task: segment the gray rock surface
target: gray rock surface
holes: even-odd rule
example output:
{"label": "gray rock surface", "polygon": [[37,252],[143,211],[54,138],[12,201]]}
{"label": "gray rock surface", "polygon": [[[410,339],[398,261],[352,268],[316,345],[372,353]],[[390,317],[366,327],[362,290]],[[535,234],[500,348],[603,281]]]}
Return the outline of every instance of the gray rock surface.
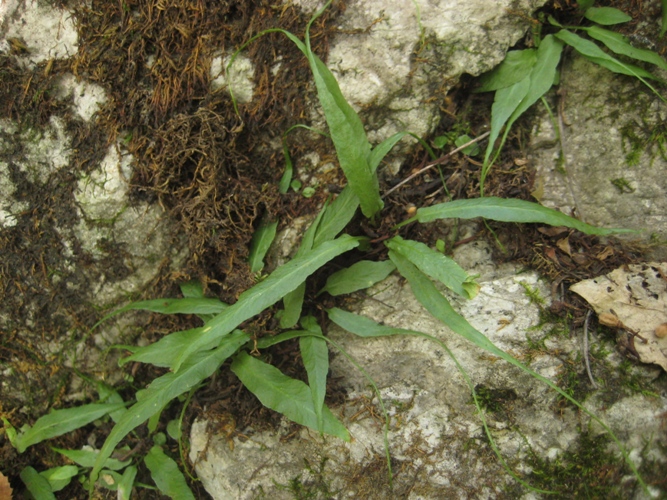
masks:
{"label": "gray rock surface", "polygon": [[[643,231],[642,239],[649,240],[653,234],[659,242],[667,239],[667,177],[665,173],[667,158],[665,147],[665,123],[667,119],[667,107],[641,83],[630,77],[615,74],[574,55],[564,63],[561,79],[562,120],[561,141],[557,141],[558,131],[542,106],[537,108],[540,116],[532,138],[533,148],[531,159],[537,169],[536,196],[543,204],[577,216],[588,223],[609,227],[619,227]],[[665,258],[664,249],[659,258]]]}
{"label": "gray rock surface", "polygon": [[[198,419],[192,427],[190,457],[202,482],[215,499],[252,499],[264,495],[279,499],[293,499],[296,483],[319,498],[425,498],[483,498],[520,497],[520,490],[487,445],[484,431],[472,401],[470,391],[454,362],[439,345],[419,337],[359,339],[333,326],[328,333],[365,371],[378,386],[391,419],[388,441],[395,471],[393,493],[386,489],[381,409],[366,377],[341,354],[333,353],[330,376],[347,391],[347,403],[337,411],[354,439],[348,444],[302,428],[294,435],[288,424],[274,432],[239,429],[239,435],[224,437],[209,431],[207,420]],[[431,317],[415,299],[408,285],[393,276],[376,286],[354,306],[356,312],[389,326],[427,332],[446,344],[480,392],[499,395],[499,409],[487,412],[488,425],[504,458],[517,473],[530,474],[538,460],[552,460],[580,449],[581,429],[590,428],[593,434],[602,432],[587,416],[568,407],[557,409],[557,394],[540,382],[469,343]],[[540,324],[540,307],[527,296],[526,289],[546,299],[550,288],[533,273],[519,273],[511,266],[502,266],[480,278],[481,290],[475,299],[465,302],[453,298],[453,304],[478,329],[498,346],[529,363],[531,368],[554,383],[568,370],[583,371],[578,339],[554,332],[563,325]],[[658,444],[661,426],[658,416],[665,411],[667,400],[623,391],[610,400],[605,390],[587,401],[587,407],[610,424],[636,461],[666,459]],[[660,371],[644,367],[638,371],[643,378],[654,379]],[[617,354],[608,357],[609,370],[621,363]],[[477,262],[479,268],[489,269],[489,260]],[[321,494],[325,486],[332,496]]]}

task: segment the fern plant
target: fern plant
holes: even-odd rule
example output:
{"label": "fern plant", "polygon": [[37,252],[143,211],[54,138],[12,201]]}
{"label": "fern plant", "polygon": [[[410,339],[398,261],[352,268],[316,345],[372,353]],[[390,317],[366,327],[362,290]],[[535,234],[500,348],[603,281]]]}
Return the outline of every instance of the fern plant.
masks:
{"label": "fern plant", "polygon": [[[114,390],[99,383],[100,403],[50,413],[31,426],[17,431],[5,420],[8,437],[20,453],[33,444],[71,431],[107,414],[116,422],[100,450],[72,459],[73,450],[58,450],[78,463],[74,476],[89,470],[88,488],[92,492],[100,477],[111,478],[124,496],[136,475],[136,465],[112,460],[111,455],[130,432],[147,422],[153,432],[164,408],[185,393],[191,394],[227,360],[242,383],[266,406],[303,425],[349,442],[349,432],[324,402],[329,362],[329,346],[340,348],[322,333],[321,324],[307,311],[302,311],[306,279],[333,259],[367,244],[366,238],[342,233],[360,208],[364,218],[376,218],[383,207],[376,170],[383,158],[407,132],[399,133],[372,148],[359,117],[345,99],[333,74],[310,48],[309,28],[329,5],[328,1],[309,21],[303,41],[289,32],[278,30],[295,43],[309,61],[321,105],[348,185],[334,200],[324,206],[305,233],[296,256],[240,295],[236,303],[231,305],[204,296],[200,286],[189,284],[182,286],[183,298],[143,301],[127,305],[102,319],[134,309],[169,314],[196,314],[202,320],[202,326],[170,334],[145,347],[119,346],[132,352],[119,363],[147,363],[170,369],[136,394],[134,401],[124,402]],[[415,216],[396,227],[397,234],[385,242],[390,260],[385,262],[362,261],[330,276],[321,292],[339,295],[369,287],[396,271],[408,281],[416,297],[429,313],[467,340],[535,377],[598,421],[610,433],[643,487],[643,480],[615,435],[601,420],[560,388],[493,344],[454,309],[432,281],[440,282],[453,292],[467,299],[474,297],[479,289],[473,278],[448,257],[422,243],[402,238],[397,232],[407,223],[425,223],[448,218],[485,218],[493,220],[566,226],[589,234],[610,235],[625,230],[597,228],[540,205],[524,201],[488,197],[474,200],[460,200],[417,209]],[[453,357],[442,341],[422,332],[387,327],[335,307],[326,311],[330,320],[355,335],[366,337],[393,335],[417,335],[438,343]],[[308,383],[292,379],[258,357],[254,353],[297,337]],[[182,488],[184,480],[158,442],[144,459],[158,486],[166,494],[189,498]],[[242,330],[243,323],[266,310],[277,312],[275,305],[282,301],[281,334],[254,340]],[[250,260],[257,270],[275,232],[275,223],[268,222],[261,227]],[[551,55],[541,64],[552,69],[561,44],[555,36],[544,40],[539,53],[524,57],[534,62],[529,72],[532,76],[543,52]],[[463,367],[454,359],[468,384],[490,442],[502,462],[473,386]],[[33,470],[26,471],[26,483],[53,492],[51,484]],[[539,97],[530,80],[520,88],[527,87],[530,95]],[[385,446],[390,474],[389,447],[385,425]],[[157,476],[160,469],[169,470],[171,479]],[[505,114],[513,117],[525,104]]]}

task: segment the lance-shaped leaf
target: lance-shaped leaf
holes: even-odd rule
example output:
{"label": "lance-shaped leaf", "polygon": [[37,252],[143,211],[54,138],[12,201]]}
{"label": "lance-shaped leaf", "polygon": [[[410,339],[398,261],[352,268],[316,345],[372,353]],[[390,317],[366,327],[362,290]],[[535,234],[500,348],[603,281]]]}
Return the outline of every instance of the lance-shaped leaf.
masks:
{"label": "lance-shaped leaf", "polygon": [[[301,381],[287,377],[276,368],[241,351],[235,358],[231,368],[241,381],[260,401],[263,405],[284,415],[290,420],[318,431],[317,418],[310,389],[306,384]],[[346,441],[351,440],[348,431],[336,418],[325,405],[322,410],[323,426],[323,432],[340,438]]]}
{"label": "lance-shaped leaf", "polygon": [[481,86],[474,92],[484,92],[493,91],[512,86],[525,78],[529,75],[537,60],[536,49],[526,49],[522,50],[509,51],[500,65],[490,72],[480,78]]}
{"label": "lance-shaped leaf", "polygon": [[319,293],[327,292],[333,296],[351,293],[363,289],[367,288],[385,279],[396,268],[391,261],[383,261],[379,262],[371,261],[360,261],[347,268],[341,270],[329,276],[324,287]]}
{"label": "lance-shaped leaf", "polygon": [[[119,366],[123,366],[129,362],[136,362],[149,363],[161,367],[169,367],[174,364],[185,348],[194,342],[202,333],[202,327],[176,332],[166,335],[159,340],[147,346],[140,347],[128,345],[117,346],[132,352],[132,355],[119,360]],[[209,347],[212,348],[217,344],[217,340],[214,339]]]}
{"label": "lance-shaped leaf", "polygon": [[329,354],[326,342],[322,337],[322,331],[314,317],[309,316],[302,319],[301,324],[308,331],[315,335],[309,336],[304,336],[300,338],[300,350],[303,362],[306,370],[314,408],[317,420],[317,426],[320,433],[323,433],[323,410],[326,388],[327,375],[329,370]]}
{"label": "lance-shaped leaf", "polygon": [[33,467],[27,466],[21,471],[20,476],[21,480],[22,480],[31,496],[37,500],[56,500],[56,498],[47,479],[40,475]]}
{"label": "lance-shaped leaf", "polygon": [[275,237],[278,224],[278,221],[273,221],[263,220],[253,235],[251,242],[250,250],[248,259],[251,272],[254,273],[261,271],[264,265],[264,259]]}
{"label": "lance-shaped leaf", "polygon": [[[90,449],[72,450],[63,449],[52,447],[53,450],[63,455],[77,464],[82,467],[89,468],[93,467],[99,454],[99,450]],[[131,463],[131,459],[124,461],[116,460],[118,459],[108,458],[103,465],[104,468],[109,470],[118,471],[126,467]]]}
{"label": "lance-shaped leaf", "polygon": [[79,467],[71,465],[65,465],[67,466],[54,467],[38,473],[48,481],[52,492],[57,492],[65,488],[70,483],[72,478],[79,474]]}
{"label": "lance-shaped leaf", "polygon": [[637,66],[627,63],[622,62],[604,51],[592,41],[583,38],[567,30],[560,30],[555,36],[561,40],[574,48],[582,55],[599,65],[604,67],[616,73],[633,76],[639,79],[646,85],[653,89],[643,78],[657,79],[653,74]]}
{"label": "lance-shaped leaf", "polygon": [[221,342],[219,347],[211,351],[199,353],[191,358],[183,365],[178,373],[169,373],[154,380],[147,389],[143,391],[141,400],[128,409],[109,434],[96,460],[91,475],[90,483],[92,488],[103,466],[117,445],[127,434],[150,418],[154,414],[162,410],[170,401],[189,390],[214,373],[227,358],[236,352],[238,348],[250,340],[249,336],[240,332],[235,332]]}
{"label": "lance-shaped leaf", "polygon": [[387,247],[400,254],[411,262],[423,272],[442,283],[456,293],[467,299],[475,298],[479,290],[479,285],[474,282],[474,278],[470,276],[452,259],[420,242],[409,240],[405,240],[398,235],[386,242]]}
{"label": "lance-shaped leaf", "polygon": [[322,244],[305,255],[294,259],[278,268],[264,280],[240,295],[236,303],[225,310],[205,325],[202,329],[202,334],[189,345],[173,365],[173,369],[177,372],[184,360],[194,353],[211,344],[214,340],[222,338],[243,322],[260,313],[300,285],[307,277],[333,258],[359,245],[359,239],[344,235],[337,239]]}
{"label": "lance-shaped leaf", "polygon": [[12,441],[18,452],[23,453],[28,447],[48,439],[62,435],[84,426],[98,419],[111,412],[124,408],[124,403],[116,404],[90,404],[68,409],[55,410],[44,416],[38,419],[32,427],[25,425]]}
{"label": "lance-shaped leaf", "polygon": [[166,455],[160,446],[153,446],[149,452],[144,458],[144,462],[149,470],[153,480],[162,494],[176,500],[194,500],[194,496],[188,486],[184,476],[179,469],[177,464],[173,459]]}
{"label": "lance-shaped leaf", "polygon": [[349,185],[359,199],[362,211],[366,217],[371,218],[384,206],[380,196],[378,179],[369,163],[371,146],[367,139],[363,125],[358,115],[344,97],[334,76],[326,66],[311,50],[309,31],[311,25],[324,11],[331,2],[327,2],[313,17],[308,24],[305,35],[305,50],[315,82],[319,101],[323,109],[331,137],[334,143],[339,163],[348,181]]}
{"label": "lance-shaped leaf", "polygon": [[402,226],[415,220],[424,223],[440,219],[456,218],[469,219],[479,217],[506,222],[529,223],[542,223],[554,226],[564,226],[576,229],[587,234],[604,235],[623,233],[631,233],[636,231],[621,229],[610,229],[595,227],[568,216],[556,210],[547,208],[535,203],[516,199],[506,199],[494,197],[476,199],[458,200],[418,209],[416,216],[399,225]]}
{"label": "lance-shaped leaf", "polygon": [[597,26],[593,26],[588,28],[584,28],[588,35],[606,45],[609,49],[618,54],[623,55],[638,60],[651,63],[667,71],[667,62],[656,52],[649,50],[637,48],[631,45],[626,37],[619,33],[604,29]]}
{"label": "lance-shaped leaf", "polygon": [[598,7],[600,8],[591,7],[585,11],[584,16],[591,21],[592,21],[601,25],[613,25],[627,22],[632,20],[632,17],[617,9],[612,7]]}

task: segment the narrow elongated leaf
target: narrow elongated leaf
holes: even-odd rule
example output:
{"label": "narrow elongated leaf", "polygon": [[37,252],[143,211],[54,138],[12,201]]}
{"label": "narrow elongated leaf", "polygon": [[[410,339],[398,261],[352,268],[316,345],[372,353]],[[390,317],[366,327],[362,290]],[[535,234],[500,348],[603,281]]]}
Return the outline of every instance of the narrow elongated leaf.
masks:
{"label": "narrow elongated leaf", "polygon": [[[119,360],[119,367],[131,362],[136,362],[149,363],[161,367],[171,367],[182,353],[184,349],[197,339],[202,333],[203,327],[175,332],[167,335],[150,345],[141,347],[126,345],[121,347],[132,352],[133,354]],[[213,340],[209,348],[215,347],[217,340]]]}
{"label": "narrow elongated leaf", "polygon": [[[310,389],[306,384],[298,380],[288,377],[282,373],[278,369],[255,358],[242,351],[236,357],[231,366],[232,371],[238,376],[241,381],[260,401],[263,405],[285,415],[288,419],[318,431],[317,418]],[[325,405],[322,412],[324,433],[338,437],[346,441],[351,440],[348,431],[336,418]]]}
{"label": "narrow elongated leaf", "polygon": [[656,77],[649,72],[631,64],[621,62],[601,49],[598,45],[591,41],[583,38],[567,30],[560,30],[555,36],[572,47],[578,52],[590,60],[614,72],[631,76],[656,79]]}
{"label": "narrow elongated leaf", "polygon": [[258,272],[265,266],[263,261],[275,237],[278,224],[278,221],[263,221],[253,235],[249,255],[249,263],[251,272],[254,273]]}
{"label": "narrow elongated leaf", "polygon": [[284,308],[283,312],[280,318],[280,327],[284,329],[295,327],[301,316],[302,309],[306,286],[306,282],[303,282],[294,290],[286,295],[283,300]]}
{"label": "narrow elongated leaf", "polygon": [[420,242],[409,240],[405,240],[399,236],[395,237],[385,243],[387,247],[400,254],[411,262],[423,272],[442,283],[456,293],[467,299],[475,298],[479,290],[479,285],[473,281],[473,277],[469,276],[454,260]]}
{"label": "narrow elongated leaf", "polygon": [[[194,280],[184,283],[179,286],[184,298],[193,298],[200,299],[205,297],[203,287],[201,283],[197,280]],[[208,321],[213,317],[215,313],[200,313],[196,315],[204,322]],[[223,303],[225,307],[227,305]]]}
{"label": "narrow elongated leaf", "polygon": [[70,483],[72,478],[78,475],[79,471],[78,467],[71,465],[64,466],[56,467],[38,473],[48,481],[52,492],[57,492],[63,489]]}
{"label": "narrow elongated leaf", "polygon": [[118,443],[130,432],[150,418],[154,414],[162,410],[170,401],[189,390],[214,373],[227,358],[236,352],[238,348],[250,340],[249,336],[240,332],[235,332],[221,342],[219,347],[211,351],[199,353],[191,358],[183,365],[178,373],[169,373],[154,380],[144,392],[143,397],[128,410],[114,427],[108,436],[96,460],[91,475],[90,484],[94,485],[100,471]]}
{"label": "narrow elongated leaf", "polygon": [[660,37],[664,36],[665,32],[667,32],[667,0],[661,0],[662,11],[661,16],[661,24]]}
{"label": "narrow elongated leaf", "polygon": [[28,466],[23,469],[20,474],[20,478],[25,485],[30,494],[34,497],[35,500],[54,500],[56,499],[47,480],[43,477],[32,467]]}
{"label": "narrow elongated leaf", "polygon": [[107,315],[98,322],[99,324],[116,315],[132,310],[141,310],[166,314],[217,314],[224,310],[228,306],[216,298],[170,298],[141,301],[129,304]]}
{"label": "narrow elongated leaf", "polygon": [[422,223],[429,222],[440,219],[456,218],[469,219],[478,217],[507,222],[530,223],[542,223],[554,226],[564,226],[576,229],[587,234],[605,235],[621,233],[631,233],[636,231],[621,229],[609,229],[596,227],[582,222],[555,210],[547,208],[535,203],[516,199],[506,199],[493,197],[459,200],[418,209],[416,216],[403,224],[416,220]]}
{"label": "narrow elongated leaf", "polygon": [[327,313],[330,320],[340,327],[358,336],[365,338],[399,335],[409,335],[416,332],[399,328],[395,328],[379,324],[369,318],[365,317],[336,308],[327,309]]}
{"label": "narrow elongated leaf", "polygon": [[604,29],[597,26],[593,26],[585,29],[589,36],[605,44],[609,49],[618,54],[627,56],[637,60],[651,63],[663,69],[667,70],[667,62],[656,52],[649,50],[636,48],[630,44],[627,38],[619,33]]}
{"label": "narrow elongated leaf", "polygon": [[151,476],[161,493],[173,499],[180,500],[194,500],[194,496],[188,486],[184,476],[179,469],[177,463],[172,459],[166,455],[160,446],[153,446],[149,452],[144,458],[144,462],[151,473]]}
{"label": "narrow elongated leaf", "polygon": [[336,151],[339,163],[347,179],[350,186],[359,199],[362,211],[367,218],[371,218],[384,206],[380,197],[378,180],[368,162],[371,150],[371,146],[367,139],[363,125],[357,114],[343,96],[335,78],[323,62],[311,52],[309,47],[309,53],[308,57],[318,93],[318,97],[323,110]]}
{"label": "narrow elongated leaf", "polygon": [[311,316],[303,318],[302,323],[304,328],[316,335],[310,336],[305,336],[300,338],[300,350],[303,362],[306,370],[314,408],[317,420],[318,431],[323,434],[323,418],[322,414],[326,390],[326,384],[329,367],[329,354],[326,342],[322,337],[322,331],[314,317]]}
{"label": "narrow elongated leaf", "polygon": [[543,96],[552,86],[554,82],[563,46],[563,43],[552,35],[547,35],[541,42],[536,54],[537,60],[530,73],[530,85],[526,95],[512,115],[508,124],[508,129],[512,125],[514,121]]}
{"label": "narrow elongated leaf", "polygon": [[495,142],[504,126],[528,93],[530,86],[530,77],[525,78],[508,87],[503,88],[496,91],[492,107],[491,122],[489,141],[485,155],[484,163],[487,164],[495,146]]}
{"label": "narrow elongated leaf", "polygon": [[378,166],[385,157],[401,139],[407,135],[410,135],[409,132],[398,132],[383,141],[374,148],[372,150],[369,157],[368,162],[372,172],[376,171]]}
{"label": "narrow elongated leaf", "polygon": [[[284,309],[280,321],[281,328],[286,329],[294,327],[300,318],[305,294],[305,277],[304,280],[293,290],[285,295],[283,301]],[[321,222],[329,207],[325,204],[304,234],[300,245],[295,257],[300,257],[305,255],[312,250],[317,232]]]}
{"label": "narrow elongated leaf", "polygon": [[584,16],[589,20],[601,25],[613,25],[627,22],[632,20],[632,17],[621,11],[615,8],[609,7],[598,7],[600,8],[591,7],[585,11]]}
{"label": "narrow elongated leaf", "polygon": [[[641,80],[643,78],[653,79],[657,80],[658,78],[649,72],[633,64],[622,62],[613,58],[610,59],[608,56],[603,57],[583,56],[590,61],[615,73],[632,76]],[[644,81],[642,81],[652,89],[654,89]]]}
{"label": "narrow elongated leaf", "polygon": [[[92,468],[99,454],[99,450],[88,450],[84,449],[80,450],[69,450],[52,447],[53,450],[61,454],[74,462],[80,466],[86,468]],[[124,461],[116,460],[118,459],[108,458],[102,466],[106,469],[117,471],[126,467],[131,463],[131,459]]]}
{"label": "narrow elongated leaf", "polygon": [[481,86],[474,92],[482,92],[493,91],[512,86],[525,78],[529,75],[537,60],[536,49],[526,49],[524,50],[508,51],[502,63],[490,72],[480,78]]}
{"label": "narrow elongated leaf", "polygon": [[645,487],[645,483],[625,449],[611,429],[597,416],[552,382],[534,371],[497,347],[489,339],[476,329],[462,316],[453,309],[449,302],[437,289],[430,279],[406,259],[400,255],[390,250],[389,257],[395,264],[400,274],[407,279],[414,294],[418,301],[426,308],[429,313],[449,327],[452,331],[468,340],[477,346],[517,367],[534,378],[544,383],[590,416],[604,428],[615,442],[640,483]]}
{"label": "narrow elongated leaf", "polygon": [[124,403],[118,404],[90,404],[68,409],[55,410],[44,416],[38,419],[32,427],[25,425],[17,435],[17,449],[19,453],[23,453],[28,447],[48,439],[62,435],[82,427],[111,412],[124,408]]}
{"label": "narrow elongated leaf", "polygon": [[118,500],[130,500],[135,478],[137,474],[137,467],[131,466],[124,470],[121,480],[118,484]]}
{"label": "narrow elongated leaf", "polygon": [[293,330],[291,331],[283,332],[277,335],[269,337],[267,336],[261,338],[257,340],[256,348],[260,349],[264,349],[269,347],[295,338],[299,338],[303,336],[313,335],[313,333],[305,330]]}
{"label": "narrow elongated leaf", "polygon": [[347,226],[354,216],[359,205],[359,201],[353,190],[347,185],[334,201],[328,205],[326,211],[323,215],[317,229],[313,243],[313,247],[317,247],[322,243],[326,241],[332,240]]}
{"label": "narrow elongated leaf", "polygon": [[258,314],[296,288],[310,275],[331,259],[359,245],[359,239],[344,235],[335,240],[326,242],[301,257],[297,257],[277,269],[265,279],[245,292],[241,294],[237,302],[222,312],[203,327],[201,335],[185,348],[182,354],[173,365],[173,369],[177,371],[184,360],[194,353],[226,335],[244,321]]}
{"label": "narrow elongated leaf", "polygon": [[327,292],[333,296],[351,293],[363,289],[367,288],[385,279],[396,267],[389,261],[376,262],[374,261],[360,261],[347,268],[333,274],[328,278],[324,287],[319,293]]}

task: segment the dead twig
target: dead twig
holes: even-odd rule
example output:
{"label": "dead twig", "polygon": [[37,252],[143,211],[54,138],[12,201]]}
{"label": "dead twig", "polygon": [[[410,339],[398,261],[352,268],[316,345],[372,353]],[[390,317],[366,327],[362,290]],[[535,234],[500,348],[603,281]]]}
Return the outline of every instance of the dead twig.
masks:
{"label": "dead twig", "polygon": [[598,387],[592,375],[589,359],[588,332],[589,321],[593,311],[589,309],[586,315],[584,324],[582,348],[582,352],[584,359],[587,373],[590,381],[593,387],[597,389]]}
{"label": "dead twig", "polygon": [[456,153],[459,152],[473,144],[480,141],[489,136],[490,132],[486,132],[478,137],[466,143],[455,149],[419,170],[419,171],[409,176],[387,191],[381,196],[384,198],[411,180],[427,171],[428,170],[442,163],[443,163]]}

